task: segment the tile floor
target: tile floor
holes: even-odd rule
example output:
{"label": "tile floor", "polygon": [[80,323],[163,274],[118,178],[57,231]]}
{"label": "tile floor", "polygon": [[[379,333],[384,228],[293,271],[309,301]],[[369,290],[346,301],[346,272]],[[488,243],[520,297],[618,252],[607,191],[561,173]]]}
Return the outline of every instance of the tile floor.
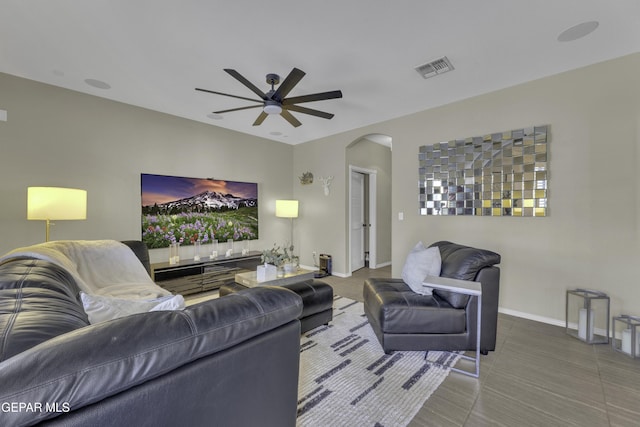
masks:
{"label": "tile floor", "polygon": [[[496,351],[482,357],[480,380],[452,373],[429,399],[409,425],[413,427],[434,426],[581,426],[640,426],[640,362],[612,350],[611,345],[587,345],[566,334],[564,328],[506,315],[499,315]],[[362,283],[366,277],[390,277],[390,267],[375,270],[361,269],[348,278],[330,277],[323,279],[334,287],[336,294],[362,301]]]}
{"label": "tile floor", "polygon": [[[501,314],[499,315],[496,351],[482,357],[480,380],[452,373],[429,399],[411,422],[410,427],[489,426],[521,427],[526,426],[578,426],[582,427],[619,426],[640,426],[640,362],[612,350],[610,345],[587,345],[565,334],[564,328]],[[321,279],[333,287],[336,294],[362,302],[362,284],[367,277],[391,277],[391,267],[377,269],[360,269],[347,278],[332,276]],[[200,295],[187,301],[189,305],[215,295]]]}

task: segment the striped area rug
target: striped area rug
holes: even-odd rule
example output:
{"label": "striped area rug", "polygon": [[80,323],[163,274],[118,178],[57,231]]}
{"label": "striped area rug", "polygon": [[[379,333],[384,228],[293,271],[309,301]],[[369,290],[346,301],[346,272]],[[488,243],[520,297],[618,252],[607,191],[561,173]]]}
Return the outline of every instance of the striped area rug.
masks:
{"label": "striped area rug", "polygon": [[454,365],[459,356],[447,353],[429,352],[428,360],[424,360],[424,352],[395,352],[386,356],[364,314],[363,304],[337,295],[334,301],[334,317],[329,326],[323,326],[307,332],[301,339],[301,352],[297,426],[301,427],[370,426],[391,427],[406,426],[449,373],[449,366]]}

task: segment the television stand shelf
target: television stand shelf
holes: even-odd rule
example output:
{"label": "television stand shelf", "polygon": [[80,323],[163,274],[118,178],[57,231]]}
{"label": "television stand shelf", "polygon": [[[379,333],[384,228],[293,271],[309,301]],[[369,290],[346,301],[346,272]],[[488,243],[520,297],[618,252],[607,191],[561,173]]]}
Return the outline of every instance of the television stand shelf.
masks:
{"label": "television stand shelf", "polygon": [[160,286],[174,294],[188,295],[218,289],[221,285],[233,283],[237,273],[255,270],[260,263],[262,253],[258,251],[252,251],[245,255],[235,254],[228,257],[223,256],[212,259],[202,259],[198,261],[191,259],[181,261],[177,264],[157,263],[151,265],[154,281]]}

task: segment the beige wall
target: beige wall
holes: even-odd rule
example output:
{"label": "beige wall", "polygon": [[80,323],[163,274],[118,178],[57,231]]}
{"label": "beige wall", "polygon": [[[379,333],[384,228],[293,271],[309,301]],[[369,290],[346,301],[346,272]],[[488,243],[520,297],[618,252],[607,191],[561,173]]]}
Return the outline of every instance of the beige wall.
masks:
{"label": "beige wall", "polygon": [[[345,199],[346,195],[345,180],[345,148],[340,139],[325,143],[307,143],[294,146],[293,159],[293,167],[294,175],[292,179],[294,191],[294,197],[299,200],[299,216],[295,221],[295,236],[296,246],[299,250],[300,261],[302,265],[313,267],[312,252],[331,254],[333,263],[333,271],[342,274],[346,269],[344,262],[345,258],[346,237],[345,230]],[[301,185],[298,178],[306,171],[312,172],[314,176],[314,184],[306,185]],[[325,196],[319,177],[334,177],[331,183],[329,196]]]}
{"label": "beige wall", "polygon": [[[502,274],[500,304],[503,311],[536,319],[564,324],[565,289],[579,287],[603,290],[610,295],[612,314],[625,313],[640,314],[640,287],[635,266],[640,260],[639,230],[640,214],[640,192],[638,175],[640,132],[640,53],[539,80],[294,147],[294,161],[302,161],[309,170],[332,169],[336,192],[331,207],[323,212],[322,223],[334,225],[330,240],[315,222],[305,223],[301,231],[309,241],[322,240],[326,250],[338,257],[334,264],[338,271],[345,272],[345,172],[339,173],[345,147],[360,136],[371,133],[382,133],[393,137],[392,176],[393,272],[398,277],[408,251],[420,239],[427,243],[443,239],[494,250],[502,255]],[[550,143],[549,216],[544,218],[445,217],[420,216],[418,206],[418,147],[426,144],[540,124],[550,124]],[[398,212],[404,212],[404,221],[398,221]]]}
{"label": "beige wall", "polygon": [[[140,173],[148,173],[257,182],[259,186],[259,204],[260,240],[251,244],[255,250],[285,240],[289,232],[289,224],[274,217],[276,198],[292,197],[293,148],[289,145],[232,132],[212,126],[6,75],[0,73],[0,109],[8,111],[8,122],[0,122],[0,196],[2,203],[0,214],[0,253],[19,247],[44,241],[44,221],[26,221],[26,190],[28,186],[57,186],[82,188],[88,190],[88,219],[84,221],[60,221],[51,229],[52,239],[140,239]],[[163,261],[169,256],[159,249],[152,251],[152,261]]]}
{"label": "beige wall", "polygon": [[[274,199],[294,197],[300,200],[300,216],[295,223],[295,238],[302,264],[311,265],[311,251],[332,254],[335,273],[347,275],[347,172],[346,147],[366,134],[377,133],[393,136],[392,173],[392,258],[394,274],[398,277],[409,249],[421,238],[425,243],[443,239],[494,250],[503,255],[500,305],[503,311],[562,324],[566,288],[584,287],[603,290],[611,296],[612,313],[640,314],[640,287],[634,267],[640,258],[640,190],[638,180],[640,129],[640,53],[580,69],[293,147],[154,112],[0,74],[0,108],[8,111],[8,122],[0,122],[0,252],[43,240],[44,223],[26,220],[26,186],[45,185],[80,187],[89,190],[89,220],[58,223],[53,230],[53,238],[107,238],[122,239],[139,238],[140,172],[252,181],[260,183],[260,240],[255,246],[262,247],[286,240],[290,223],[273,217]],[[550,124],[549,216],[544,218],[420,217],[418,207],[418,149],[420,145],[539,124]],[[318,176],[334,176],[330,195],[324,197]],[[301,186],[298,178],[304,171],[312,171],[317,180],[310,186]],[[404,212],[405,221],[398,221],[398,212]]]}

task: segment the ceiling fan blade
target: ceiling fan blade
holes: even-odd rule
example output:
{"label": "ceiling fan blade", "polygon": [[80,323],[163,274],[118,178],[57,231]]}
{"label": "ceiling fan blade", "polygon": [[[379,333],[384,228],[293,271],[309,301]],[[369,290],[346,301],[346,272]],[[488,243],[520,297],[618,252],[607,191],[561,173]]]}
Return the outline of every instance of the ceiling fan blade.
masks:
{"label": "ceiling fan blade", "polygon": [[255,108],[259,108],[263,106],[261,105],[253,105],[251,106],[241,107],[237,108],[224,110],[219,111],[215,111],[212,113],[216,114],[220,114],[230,112],[238,111]]}
{"label": "ceiling fan blade", "polygon": [[301,70],[297,68],[293,68],[292,70],[282,83],[281,83],[276,91],[272,97],[272,99],[279,101],[283,100],[287,95],[299,82],[305,75],[306,73]]}
{"label": "ceiling fan blade", "polygon": [[261,124],[265,120],[268,115],[268,114],[263,111],[262,111],[256,119],[254,123],[253,122],[253,126],[257,126]]}
{"label": "ceiling fan blade", "polygon": [[214,94],[226,96],[241,99],[250,101],[254,102],[258,102],[261,103],[265,101],[261,100],[258,100],[244,97],[225,93],[210,90],[199,88],[195,88],[195,90]]}
{"label": "ceiling fan blade", "polygon": [[342,98],[342,93],[339,89],[335,91],[332,91],[313,94],[300,96],[296,97],[288,98],[282,101],[282,105],[288,105],[309,102],[324,100],[329,99]]}
{"label": "ceiling fan blade", "polygon": [[301,124],[301,122],[296,119],[288,110],[284,109],[283,109],[280,114],[286,120],[293,126],[298,128]]}
{"label": "ceiling fan blade", "polygon": [[264,100],[268,99],[267,98],[266,94],[235,70],[231,69],[224,69],[225,73],[226,72],[236,79]]}
{"label": "ceiling fan blade", "polygon": [[334,117],[334,114],[328,113],[321,111],[300,106],[296,105],[283,105],[283,109],[294,111],[323,118],[330,119]]}

